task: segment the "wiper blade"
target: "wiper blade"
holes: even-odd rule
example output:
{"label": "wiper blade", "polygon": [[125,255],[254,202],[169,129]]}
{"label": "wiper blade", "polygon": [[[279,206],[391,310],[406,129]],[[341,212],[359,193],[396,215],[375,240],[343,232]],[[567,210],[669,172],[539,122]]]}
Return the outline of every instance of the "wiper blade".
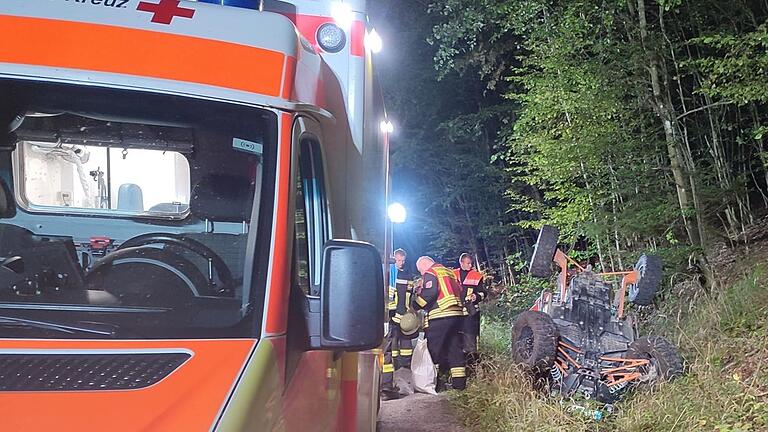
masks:
{"label": "wiper blade", "polygon": [[89,323],[86,325],[72,325],[53,322],[42,321],[5,316],[0,316],[0,326],[5,325],[13,325],[30,327],[58,331],[71,334],[78,333],[86,333],[107,336],[115,336],[116,326],[98,323]]}

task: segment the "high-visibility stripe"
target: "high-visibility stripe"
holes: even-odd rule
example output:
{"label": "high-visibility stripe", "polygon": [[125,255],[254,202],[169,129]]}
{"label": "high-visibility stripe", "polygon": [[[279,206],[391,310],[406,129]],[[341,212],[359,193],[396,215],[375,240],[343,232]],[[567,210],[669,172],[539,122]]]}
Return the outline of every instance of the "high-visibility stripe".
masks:
{"label": "high-visibility stripe", "polygon": [[411,356],[413,353],[413,349],[401,349],[400,351],[400,355],[403,356]]}
{"label": "high-visibility stripe", "polygon": [[407,284],[410,282],[406,279],[396,279],[396,283],[399,284]]}
{"label": "high-visibility stripe", "polygon": [[445,275],[440,273],[443,273],[439,270],[441,269],[434,269],[434,272],[437,277],[438,283],[439,288],[442,293],[444,297],[448,297],[452,295],[452,293],[448,288],[445,281]]}
{"label": "high-visibility stripe", "polygon": [[[154,385],[135,390],[73,391],[64,392],[6,391],[0,392],[3,414],[0,428],[4,431],[184,431],[209,431],[221,414],[220,409],[225,405],[234,410],[239,409],[239,398],[244,396],[243,390],[258,382],[267,388],[280,388],[278,379],[263,381],[263,372],[277,373],[278,366],[271,350],[264,339],[255,354],[256,339],[156,340],[90,340],[0,339],[0,348],[4,351],[37,353],[37,357],[69,353],[73,355],[104,351],[127,356],[133,353],[150,352],[166,353],[181,352],[192,354],[183,365]],[[96,372],[107,364],[94,362],[84,366],[80,372],[75,369],[60,371],[60,380],[75,380],[91,371]],[[98,407],[96,411],[81,415],[86,407]],[[242,385],[237,395],[233,394],[235,384]],[[35,378],[23,378],[28,385]],[[257,396],[249,400],[258,401]]]}
{"label": "high-visibility stripe", "polygon": [[465,298],[469,300],[474,292],[474,289],[472,287],[468,287],[466,293]]}
{"label": "high-visibility stripe", "polygon": [[393,364],[384,364],[382,370],[383,373],[392,373],[394,372],[394,368]]}
{"label": "high-visibility stripe", "polygon": [[358,57],[364,57],[364,45],[365,25],[364,21],[353,21],[350,33],[350,55]]}
{"label": "high-visibility stripe", "polygon": [[450,376],[453,378],[457,378],[466,377],[466,371],[465,367],[455,367],[450,369]]}
{"label": "high-visibility stripe", "polygon": [[281,95],[283,99],[290,100],[292,95],[293,89],[293,85],[294,81],[297,62],[296,58],[288,56],[286,58]]}
{"label": "high-visibility stripe", "polygon": [[417,296],[416,301],[418,305],[422,307],[426,306],[427,302],[421,296]]}
{"label": "high-visibility stripe", "polygon": [[442,310],[436,309],[430,312],[428,316],[430,320],[448,317],[457,316],[464,316],[465,314],[464,309],[452,308],[447,310]]}
{"label": "high-visibility stripe", "polygon": [[461,302],[457,296],[455,296],[451,295],[450,297],[446,297],[437,300],[437,305],[438,305],[440,309],[444,309],[448,308],[452,306],[459,306],[460,308]]}
{"label": "high-visibility stripe", "polygon": [[394,357],[398,357],[400,353],[398,350],[392,350],[391,354],[393,358]]}
{"label": "high-visibility stripe", "polygon": [[280,119],[280,139],[277,177],[275,195],[275,200],[272,248],[272,266],[270,276],[270,286],[268,294],[265,333],[270,334],[281,334],[287,331],[288,303],[290,280],[289,274],[290,270],[288,250],[288,237],[293,227],[288,225],[289,204],[288,199],[291,179],[290,172],[291,150],[293,119],[292,114],[282,113]]}
{"label": "high-visibility stripe", "polygon": [[459,305],[460,303],[458,297],[454,295],[450,295],[450,296],[442,298],[437,300],[437,304],[441,306],[446,306]]}
{"label": "high-visibility stripe", "polygon": [[98,24],[36,18],[0,15],[0,37],[5,43],[0,44],[0,62],[114,73],[195,83],[246,91],[280,98],[286,56],[279,52],[234,43],[146,30]]}

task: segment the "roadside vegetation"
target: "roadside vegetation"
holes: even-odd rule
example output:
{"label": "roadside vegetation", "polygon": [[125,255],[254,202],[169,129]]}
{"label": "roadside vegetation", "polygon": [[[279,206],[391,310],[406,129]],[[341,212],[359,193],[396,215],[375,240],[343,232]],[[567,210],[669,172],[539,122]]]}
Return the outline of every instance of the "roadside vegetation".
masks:
{"label": "roadside vegetation", "polygon": [[692,282],[683,282],[664,290],[656,307],[636,312],[643,317],[642,333],[663,335],[678,345],[685,360],[686,372],[684,377],[656,388],[631,392],[626,399],[615,405],[615,411],[600,422],[591,419],[572,405],[598,409],[603,407],[583,401],[566,401],[551,397],[533,388],[529,379],[512,364],[509,355],[509,321],[504,307],[490,307],[484,319],[480,345],[483,355],[483,365],[465,393],[452,393],[452,399],[465,424],[473,431],[700,431],[735,432],[768,430],[768,263],[762,249],[757,258],[739,257],[738,263],[718,275],[718,286],[709,291]]}

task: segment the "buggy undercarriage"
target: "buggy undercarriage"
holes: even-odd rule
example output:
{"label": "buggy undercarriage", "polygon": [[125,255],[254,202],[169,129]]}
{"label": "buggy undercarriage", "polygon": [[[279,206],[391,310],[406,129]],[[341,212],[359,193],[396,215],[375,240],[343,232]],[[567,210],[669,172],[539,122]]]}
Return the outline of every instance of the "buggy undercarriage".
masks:
{"label": "buggy undercarriage", "polygon": [[[607,403],[615,402],[632,386],[672,378],[682,373],[682,363],[675,347],[660,336],[640,337],[637,324],[632,315],[625,314],[624,307],[626,299],[644,306],[651,303],[661,278],[661,261],[656,257],[643,255],[633,270],[625,272],[596,273],[573,262],[556,246],[558,233],[555,228],[545,226],[541,231],[530,267],[531,275],[549,278],[553,260],[560,268],[557,290],[543,292],[531,309],[519,315],[513,324],[512,351],[514,359],[537,377],[546,380],[551,391],[567,397],[579,396]],[[619,288],[614,289],[616,276],[622,276]],[[569,264],[577,268],[570,271]]]}

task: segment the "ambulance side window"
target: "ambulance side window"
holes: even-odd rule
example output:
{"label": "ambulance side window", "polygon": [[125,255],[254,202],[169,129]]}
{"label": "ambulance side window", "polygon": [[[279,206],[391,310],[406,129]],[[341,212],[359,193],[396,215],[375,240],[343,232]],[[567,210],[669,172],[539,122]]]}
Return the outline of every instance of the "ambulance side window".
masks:
{"label": "ambulance side window", "polygon": [[296,181],[295,248],[295,276],[299,287],[306,295],[318,296],[320,287],[320,271],[323,246],[328,239],[329,233],[328,209],[321,151],[318,143],[310,139],[301,139],[299,155],[299,164]]}

